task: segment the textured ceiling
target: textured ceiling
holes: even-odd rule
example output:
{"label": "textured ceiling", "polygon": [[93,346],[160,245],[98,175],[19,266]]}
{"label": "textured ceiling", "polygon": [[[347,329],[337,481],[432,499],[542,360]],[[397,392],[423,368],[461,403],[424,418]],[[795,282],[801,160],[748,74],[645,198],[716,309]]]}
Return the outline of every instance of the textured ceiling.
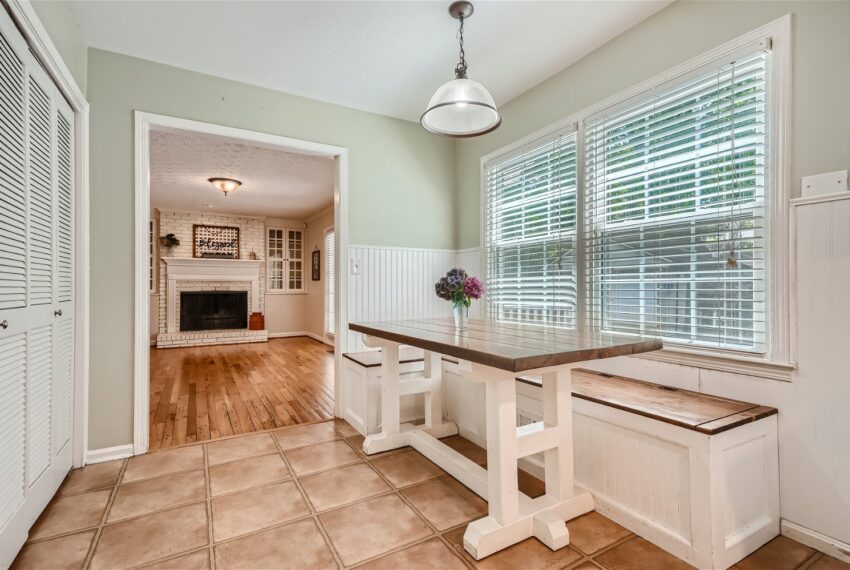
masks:
{"label": "textured ceiling", "polygon": [[[85,41],[94,47],[386,115],[417,121],[437,87],[452,77],[457,58],[457,22],[448,16],[449,1],[333,1],[71,0]],[[470,77],[486,84],[499,106],[551,76],[669,4],[671,0],[475,1],[475,12],[466,25],[465,38]]]}
{"label": "textured ceiling", "polygon": [[[182,132],[152,131],[150,143],[150,172],[151,206],[156,208],[285,218],[304,219],[331,206],[333,198],[334,172],[332,159],[325,157],[303,155],[244,144],[220,137]],[[234,178],[243,182],[240,188],[226,196],[207,181],[212,177]]]}

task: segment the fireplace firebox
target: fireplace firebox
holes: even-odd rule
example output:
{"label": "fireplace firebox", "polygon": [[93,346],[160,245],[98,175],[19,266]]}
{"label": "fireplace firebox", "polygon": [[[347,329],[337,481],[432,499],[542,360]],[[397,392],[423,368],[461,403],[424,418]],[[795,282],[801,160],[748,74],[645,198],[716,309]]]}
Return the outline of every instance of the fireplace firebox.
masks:
{"label": "fireplace firebox", "polygon": [[206,291],[202,292],[180,292],[180,331],[193,331],[231,329],[246,329],[248,324],[248,293],[244,291]]}

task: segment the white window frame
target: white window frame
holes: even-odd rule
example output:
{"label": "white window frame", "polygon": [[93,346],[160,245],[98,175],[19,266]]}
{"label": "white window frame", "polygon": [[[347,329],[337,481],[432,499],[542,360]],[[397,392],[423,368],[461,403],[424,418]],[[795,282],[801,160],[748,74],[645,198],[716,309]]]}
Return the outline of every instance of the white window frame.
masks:
{"label": "white window frame", "polygon": [[[306,294],[305,275],[305,248],[306,232],[305,228],[277,226],[266,226],[265,231],[266,283],[266,294],[276,295],[297,294]],[[283,236],[283,279],[282,288],[272,288],[271,283],[271,271],[272,259],[269,254],[270,240],[269,235],[272,230],[281,231]],[[291,258],[289,257],[288,234],[291,231],[301,232],[301,258],[300,256],[302,274],[300,288],[289,288],[290,264]]]}
{"label": "white window frame", "polygon": [[[574,126],[579,130],[578,155],[584,156],[584,120],[610,107],[620,104],[660,85],[682,77],[758,42],[768,42],[771,50],[771,68],[767,89],[771,104],[768,111],[770,128],[767,136],[770,153],[768,168],[770,201],[765,215],[769,218],[770,232],[767,248],[770,256],[770,270],[767,280],[770,293],[767,310],[769,345],[764,355],[748,355],[735,351],[705,347],[682,346],[665,340],[665,349],[644,354],[637,357],[709,369],[788,381],[795,367],[796,346],[791,335],[791,284],[789,276],[790,235],[789,231],[790,169],[788,158],[791,100],[791,15],[786,15],[622,92],[567,117],[482,157],[480,161],[480,250],[481,266],[486,268],[487,192],[485,163],[557,131]],[[587,320],[583,314],[585,289],[583,240],[578,236],[577,280],[579,301],[578,315],[580,325]],[[578,216],[583,219],[584,184],[584,162],[578,160]]]}

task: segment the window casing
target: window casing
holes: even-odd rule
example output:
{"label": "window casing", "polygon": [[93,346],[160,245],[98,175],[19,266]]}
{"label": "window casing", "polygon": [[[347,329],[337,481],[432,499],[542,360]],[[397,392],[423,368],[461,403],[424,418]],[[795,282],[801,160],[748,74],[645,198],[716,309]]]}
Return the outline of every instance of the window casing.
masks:
{"label": "window casing", "polygon": [[304,292],[304,233],[302,229],[268,227],[267,232],[267,292],[298,293]]}
{"label": "window casing", "polygon": [[[771,352],[771,222],[777,208],[772,204],[775,183],[771,141],[773,60],[764,42],[752,41],[746,46],[736,45],[731,55],[676,72],[676,78],[651,85],[635,96],[623,98],[597,112],[580,113],[555,132],[483,160],[484,228],[489,317],[499,320],[516,320],[564,327],[661,337],[667,347],[691,348],[712,353],[767,359]],[[559,224],[557,255],[542,256],[544,271],[557,271],[556,283],[575,283],[558,291],[550,277],[551,298],[541,297],[543,306],[516,318],[504,312],[510,293],[518,291],[535,300],[534,290],[547,290],[520,272],[510,273],[500,263],[506,219],[519,228],[530,218],[529,214],[510,210],[503,199],[506,168],[516,175],[514,193],[533,193],[536,181],[549,180],[549,201],[560,195],[561,203],[575,198],[576,222]],[[573,134],[579,160],[549,162],[549,173],[541,172],[538,154],[552,153],[553,137],[566,141]],[[576,318],[567,318],[550,307],[570,307]],[[557,268],[552,260],[570,260]],[[574,243],[573,253],[560,257]]]}

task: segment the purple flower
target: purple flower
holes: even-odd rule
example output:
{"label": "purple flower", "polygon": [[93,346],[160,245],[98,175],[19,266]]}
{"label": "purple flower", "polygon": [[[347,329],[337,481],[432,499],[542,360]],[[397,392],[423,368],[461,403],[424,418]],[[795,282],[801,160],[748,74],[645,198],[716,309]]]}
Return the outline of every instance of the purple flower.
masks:
{"label": "purple flower", "polygon": [[468,277],[464,283],[463,291],[464,295],[472,299],[480,299],[484,292],[484,286],[478,278],[474,277]]}
{"label": "purple flower", "polygon": [[452,300],[452,293],[451,289],[448,284],[446,277],[442,277],[435,285],[435,292],[438,297],[445,300]]}
{"label": "purple flower", "polygon": [[447,273],[445,278],[452,289],[458,289],[462,287],[468,276],[465,270],[458,268],[454,268]]}

